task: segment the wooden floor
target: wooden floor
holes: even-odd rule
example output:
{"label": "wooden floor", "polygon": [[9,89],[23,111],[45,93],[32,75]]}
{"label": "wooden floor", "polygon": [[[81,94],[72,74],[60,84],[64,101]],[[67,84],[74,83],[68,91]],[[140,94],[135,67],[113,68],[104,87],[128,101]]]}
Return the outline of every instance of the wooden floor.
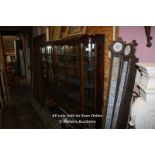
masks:
{"label": "wooden floor", "polygon": [[25,102],[27,103],[18,104],[6,107],[4,109],[2,112],[2,128],[5,129],[41,129],[45,128],[44,124],[43,123],[35,112],[30,102]]}
{"label": "wooden floor", "polygon": [[10,89],[9,91],[10,97],[9,104],[3,108],[2,113],[2,128],[5,129],[41,129],[48,128],[43,121],[43,119],[41,119],[40,115],[37,114],[32,105],[32,93],[29,87],[23,83],[22,83],[16,87]]}

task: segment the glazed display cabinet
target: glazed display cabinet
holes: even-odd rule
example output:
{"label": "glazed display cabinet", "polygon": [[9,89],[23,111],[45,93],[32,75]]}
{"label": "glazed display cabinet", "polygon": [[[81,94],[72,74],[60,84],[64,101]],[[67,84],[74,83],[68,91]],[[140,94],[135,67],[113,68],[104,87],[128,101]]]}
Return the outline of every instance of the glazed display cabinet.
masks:
{"label": "glazed display cabinet", "polygon": [[[103,95],[104,73],[104,35],[83,35],[76,37],[71,37],[64,39],[59,40],[50,42],[45,42],[40,48],[42,72],[43,84],[44,95],[59,107],[67,114],[102,114]],[[100,128],[101,124],[101,119],[97,119],[95,126],[95,128]]]}

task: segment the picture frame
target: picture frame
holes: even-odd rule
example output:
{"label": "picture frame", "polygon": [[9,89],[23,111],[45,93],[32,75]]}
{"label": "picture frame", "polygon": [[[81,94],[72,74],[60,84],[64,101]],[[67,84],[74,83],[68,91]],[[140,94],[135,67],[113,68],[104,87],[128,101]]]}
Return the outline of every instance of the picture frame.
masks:
{"label": "picture frame", "polygon": [[60,36],[62,39],[64,35],[65,37],[67,30],[67,26],[61,26],[61,32]]}
{"label": "picture frame", "polygon": [[67,26],[64,34],[62,37],[67,37],[77,35],[85,34],[86,32],[86,28],[88,27],[84,26]]}
{"label": "picture frame", "polygon": [[61,37],[61,26],[50,26],[49,29],[49,40],[51,41],[55,40],[59,40]]}

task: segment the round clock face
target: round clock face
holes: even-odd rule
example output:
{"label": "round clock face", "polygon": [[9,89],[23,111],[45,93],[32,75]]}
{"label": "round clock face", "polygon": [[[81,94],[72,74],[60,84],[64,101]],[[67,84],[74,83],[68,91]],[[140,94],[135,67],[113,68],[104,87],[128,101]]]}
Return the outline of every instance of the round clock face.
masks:
{"label": "round clock face", "polygon": [[131,50],[131,49],[130,45],[127,45],[125,49],[125,50],[124,54],[127,55],[129,55]]}
{"label": "round clock face", "polygon": [[121,51],[123,47],[121,43],[120,42],[116,42],[113,46],[113,50],[116,52],[120,52]]}

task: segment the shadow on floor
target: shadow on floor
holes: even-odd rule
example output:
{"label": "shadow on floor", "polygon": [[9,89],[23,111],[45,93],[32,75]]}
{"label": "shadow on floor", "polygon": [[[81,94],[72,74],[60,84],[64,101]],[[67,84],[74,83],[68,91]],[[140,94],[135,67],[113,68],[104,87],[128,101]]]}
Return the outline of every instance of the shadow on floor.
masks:
{"label": "shadow on floor", "polygon": [[17,87],[11,88],[10,87],[9,93],[10,95],[9,100],[9,104],[4,107],[2,111],[2,128],[5,129],[42,129],[51,128],[51,127],[48,123],[47,124],[48,120],[46,120],[46,116],[44,116],[43,119],[39,112],[37,112],[33,105],[34,105],[33,102],[32,92],[29,86],[27,85],[22,81]]}
{"label": "shadow on floor", "polygon": [[43,123],[38,116],[34,110],[30,102],[24,102],[26,103],[22,103],[5,107],[2,112],[2,128],[5,129],[44,129],[45,127]]}

